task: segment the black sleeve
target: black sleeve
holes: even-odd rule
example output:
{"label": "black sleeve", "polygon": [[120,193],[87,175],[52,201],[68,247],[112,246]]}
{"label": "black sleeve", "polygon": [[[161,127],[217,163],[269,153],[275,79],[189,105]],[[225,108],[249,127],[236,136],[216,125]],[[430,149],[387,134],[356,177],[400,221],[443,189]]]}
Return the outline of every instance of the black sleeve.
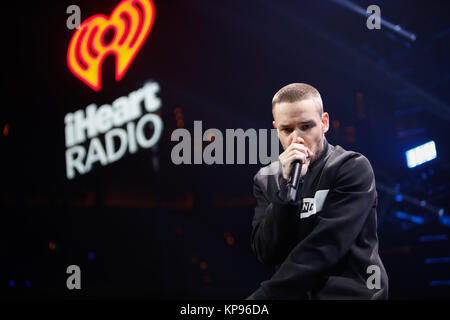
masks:
{"label": "black sleeve", "polygon": [[296,216],[300,208],[296,205],[288,204],[286,200],[286,181],[280,177],[280,189],[276,195],[276,198],[271,203],[260,187],[256,174],[254,181],[254,195],[257,201],[257,204],[252,224],[251,246],[254,253],[260,262],[267,265],[275,266],[283,262],[289,253],[295,245],[295,236],[297,228],[298,219]]}
{"label": "black sleeve", "polygon": [[345,160],[337,172],[335,180],[330,189],[322,210],[317,216],[318,221],[313,231],[292,250],[284,262],[270,280],[264,281],[261,285],[269,299],[300,299],[310,290],[316,287],[320,282],[350,249],[352,244],[356,239],[369,215],[376,200],[375,180],[370,163],[364,156],[355,153],[356,157]]}
{"label": "black sleeve", "polygon": [[249,296],[244,300],[268,300],[266,295],[261,287],[260,287]]}

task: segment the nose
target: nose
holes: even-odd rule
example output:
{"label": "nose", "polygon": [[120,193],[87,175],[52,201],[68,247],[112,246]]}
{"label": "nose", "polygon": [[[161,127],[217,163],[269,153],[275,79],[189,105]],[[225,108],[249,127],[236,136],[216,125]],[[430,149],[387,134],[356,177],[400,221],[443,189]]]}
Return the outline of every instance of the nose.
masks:
{"label": "nose", "polygon": [[292,132],[292,141],[290,142],[304,143],[304,141],[302,137],[301,138],[301,133],[300,129],[297,128],[297,129]]}

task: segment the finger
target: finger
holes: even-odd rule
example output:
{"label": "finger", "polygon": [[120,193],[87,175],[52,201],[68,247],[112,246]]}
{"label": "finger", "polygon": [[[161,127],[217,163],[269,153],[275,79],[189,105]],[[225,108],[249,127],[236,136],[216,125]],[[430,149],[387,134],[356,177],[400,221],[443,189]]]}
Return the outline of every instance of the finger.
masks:
{"label": "finger", "polygon": [[286,151],[295,150],[301,151],[305,153],[307,153],[309,150],[305,145],[297,143],[291,143],[291,144],[286,150]]}
{"label": "finger", "polygon": [[290,157],[294,155],[303,158],[301,159],[306,159],[308,158],[306,153],[303,152],[298,150],[292,150],[289,154],[288,156]]}
{"label": "finger", "polygon": [[297,152],[292,154],[284,160],[290,165],[296,160],[299,160],[302,164],[307,162],[306,155],[302,153],[297,151]]}
{"label": "finger", "polygon": [[[300,150],[294,149],[286,149],[284,152],[279,155],[279,160],[282,161],[283,161],[289,157],[293,154],[297,152],[301,152]],[[306,152],[305,153],[306,155]]]}
{"label": "finger", "polygon": [[309,159],[305,153],[301,151],[297,150],[291,150],[289,151],[282,155],[284,156],[279,156],[280,161],[283,166],[288,166],[290,167],[295,160],[299,160],[302,164],[308,163]]}
{"label": "finger", "polygon": [[305,146],[301,145],[299,147],[298,143],[296,147],[295,145],[292,149],[285,151],[292,152],[295,150],[295,151],[299,151],[305,154],[308,161],[309,160],[312,158],[313,154],[310,149]]}

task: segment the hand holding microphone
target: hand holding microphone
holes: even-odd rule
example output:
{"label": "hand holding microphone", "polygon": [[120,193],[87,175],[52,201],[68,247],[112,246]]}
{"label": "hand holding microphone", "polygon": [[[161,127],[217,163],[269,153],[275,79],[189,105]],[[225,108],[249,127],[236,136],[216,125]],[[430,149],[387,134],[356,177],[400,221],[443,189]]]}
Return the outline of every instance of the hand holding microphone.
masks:
{"label": "hand holding microphone", "polygon": [[289,202],[294,202],[297,194],[299,182],[300,178],[306,174],[309,165],[311,160],[312,154],[310,150],[302,143],[304,141],[298,136],[279,157],[280,162],[282,166],[282,170],[283,176],[288,182],[288,189],[287,198]]}

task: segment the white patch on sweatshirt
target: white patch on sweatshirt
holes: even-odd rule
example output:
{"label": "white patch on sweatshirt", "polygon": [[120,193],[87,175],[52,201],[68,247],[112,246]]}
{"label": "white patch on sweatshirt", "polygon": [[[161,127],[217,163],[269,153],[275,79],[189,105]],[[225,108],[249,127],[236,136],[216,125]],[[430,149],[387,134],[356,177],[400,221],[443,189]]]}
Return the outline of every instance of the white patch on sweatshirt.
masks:
{"label": "white patch on sweatshirt", "polygon": [[325,190],[319,190],[315,193],[314,198],[303,198],[302,201],[301,211],[300,215],[300,219],[307,218],[314,214],[321,211],[329,191],[329,189]]}

